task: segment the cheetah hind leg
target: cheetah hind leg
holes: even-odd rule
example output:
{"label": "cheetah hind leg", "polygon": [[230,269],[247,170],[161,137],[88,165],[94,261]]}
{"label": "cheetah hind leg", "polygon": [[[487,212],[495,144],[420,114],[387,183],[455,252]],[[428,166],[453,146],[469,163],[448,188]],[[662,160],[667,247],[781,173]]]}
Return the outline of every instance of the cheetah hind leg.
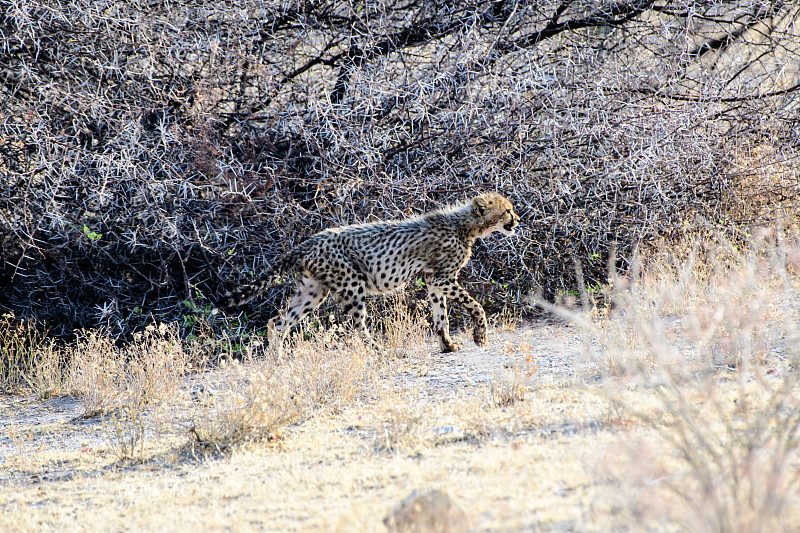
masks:
{"label": "cheetah hind leg", "polygon": [[374,337],[366,326],[366,299],[364,295],[367,292],[360,285],[346,291],[340,291],[337,295],[340,307],[344,313],[348,315],[348,320],[350,325],[365,346],[377,352],[383,352],[385,347]]}
{"label": "cheetah hind leg", "polygon": [[448,335],[443,335],[440,331],[440,349],[441,353],[449,353],[459,351],[461,348],[461,343],[453,341]]}
{"label": "cheetah hind leg", "polygon": [[307,273],[301,278],[296,292],[289,302],[285,312],[281,317],[270,320],[267,327],[269,345],[274,349],[276,354],[281,358],[284,354],[284,347],[290,328],[319,306],[329,293],[329,289]]}
{"label": "cheetah hind leg", "polygon": [[366,326],[366,276],[349,270],[342,273],[343,278],[351,280],[351,283],[335,288],[332,292],[343,314],[347,316],[346,324],[351,328],[367,348],[383,354],[386,349],[381,342],[374,337]]}
{"label": "cheetah hind leg", "polygon": [[268,322],[267,329],[267,337],[269,349],[274,353],[277,358],[282,359],[285,355],[285,344],[287,336],[288,328],[285,327],[285,320],[282,318],[273,318]]}
{"label": "cheetah hind leg", "polygon": [[473,333],[473,339],[475,343],[478,347],[485,347],[488,341],[487,334],[487,326],[485,317],[485,313],[481,315],[473,315],[473,319],[475,323]]}

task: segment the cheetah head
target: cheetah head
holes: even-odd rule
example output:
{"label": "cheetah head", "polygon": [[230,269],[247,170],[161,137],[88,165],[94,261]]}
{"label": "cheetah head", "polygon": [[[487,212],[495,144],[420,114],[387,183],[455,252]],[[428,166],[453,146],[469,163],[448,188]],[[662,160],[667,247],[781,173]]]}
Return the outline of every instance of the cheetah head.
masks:
{"label": "cheetah head", "polygon": [[512,204],[504,197],[496,193],[486,193],[475,197],[472,201],[472,205],[474,212],[479,219],[479,229],[478,236],[483,237],[487,236],[495,232],[499,232],[506,235],[513,235],[516,227],[519,223],[519,217],[514,211]]}

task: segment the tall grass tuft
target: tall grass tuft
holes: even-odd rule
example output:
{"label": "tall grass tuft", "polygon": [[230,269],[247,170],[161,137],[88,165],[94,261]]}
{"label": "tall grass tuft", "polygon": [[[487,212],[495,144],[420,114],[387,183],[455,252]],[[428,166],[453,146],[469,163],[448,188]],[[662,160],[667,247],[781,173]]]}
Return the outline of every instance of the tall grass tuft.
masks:
{"label": "tall grass tuft", "polygon": [[64,375],[64,352],[58,348],[52,339],[48,338],[46,329],[35,321],[16,318],[13,314],[7,313],[0,316],[0,391],[5,393],[16,392],[24,389],[32,391],[43,399],[62,390]]}
{"label": "tall grass tuft", "polygon": [[795,236],[764,230],[742,249],[722,239],[694,243],[680,251],[660,252],[642,260],[633,275],[613,278],[612,308],[604,318],[580,321],[603,346],[597,361],[606,376],[607,392],[619,416],[637,421],[657,434],[658,439],[626,444],[633,451],[612,474],[618,482],[635,487],[628,504],[643,519],[665,521],[692,531],[777,531],[797,521],[796,509],[791,504],[799,496],[797,464],[800,447],[800,382],[797,371],[800,360],[800,244]]}
{"label": "tall grass tuft", "polygon": [[148,403],[168,398],[173,395],[190,366],[190,354],[184,347],[177,333],[177,326],[162,324],[156,326],[148,326],[144,332],[135,335],[134,341],[122,347],[117,346],[114,339],[98,331],[84,331],[70,355],[68,382],[72,392],[84,401],[86,417],[109,412],[122,407],[139,408]]}
{"label": "tall grass tuft", "polygon": [[189,428],[190,441],[188,448],[191,453],[226,453],[237,446],[256,441],[279,441],[286,427],[306,420],[319,412],[333,413],[377,396],[380,385],[379,377],[389,363],[368,339],[348,335],[337,327],[327,330],[316,330],[313,335],[306,335],[301,331],[292,336],[290,355],[283,357],[271,352],[259,357],[247,357],[242,361],[229,361],[222,370],[224,376],[218,389],[206,395],[194,415]]}

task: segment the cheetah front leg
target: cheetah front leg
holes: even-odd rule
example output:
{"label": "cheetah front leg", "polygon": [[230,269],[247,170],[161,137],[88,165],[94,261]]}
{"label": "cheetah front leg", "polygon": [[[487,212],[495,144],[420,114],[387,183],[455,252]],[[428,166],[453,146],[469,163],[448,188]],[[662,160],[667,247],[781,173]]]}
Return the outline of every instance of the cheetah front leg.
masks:
{"label": "cheetah front leg", "polygon": [[448,353],[458,351],[461,347],[460,343],[455,342],[450,338],[449,331],[449,322],[447,312],[446,298],[441,290],[433,286],[429,286],[428,299],[432,311],[434,332],[439,336],[440,346],[441,353]]}
{"label": "cheetah front leg", "polygon": [[435,281],[436,285],[442,293],[452,300],[464,306],[469,312],[474,323],[473,335],[473,339],[476,345],[483,347],[487,342],[487,332],[488,326],[485,312],[481,305],[462,287],[454,280],[447,279]]}

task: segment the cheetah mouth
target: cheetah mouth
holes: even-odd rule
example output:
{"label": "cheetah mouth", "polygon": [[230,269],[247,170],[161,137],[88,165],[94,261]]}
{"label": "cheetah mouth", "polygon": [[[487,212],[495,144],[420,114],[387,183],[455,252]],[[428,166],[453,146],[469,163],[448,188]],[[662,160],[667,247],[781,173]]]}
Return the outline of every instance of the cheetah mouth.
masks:
{"label": "cheetah mouth", "polygon": [[504,228],[508,233],[508,235],[512,235],[517,225],[517,224],[513,222],[509,222],[503,226]]}

